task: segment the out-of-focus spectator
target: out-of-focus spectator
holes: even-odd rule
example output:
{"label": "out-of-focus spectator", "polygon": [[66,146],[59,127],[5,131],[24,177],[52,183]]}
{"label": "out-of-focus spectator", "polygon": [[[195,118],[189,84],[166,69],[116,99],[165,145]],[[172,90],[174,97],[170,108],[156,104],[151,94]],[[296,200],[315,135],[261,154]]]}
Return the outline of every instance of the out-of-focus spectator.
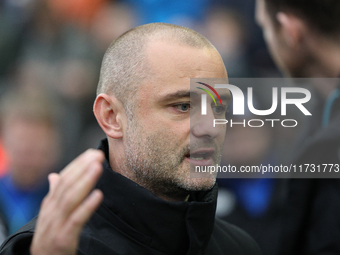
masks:
{"label": "out-of-focus spectator", "polygon": [[[340,15],[340,1],[327,1],[311,0],[307,2],[303,1],[278,1],[256,0],[256,18],[264,33],[266,42],[275,62],[282,73],[291,78],[309,77],[314,81],[310,83],[314,89],[312,96],[316,103],[311,111],[311,116],[307,119],[305,128],[296,142],[296,146],[290,150],[291,154],[288,164],[299,166],[305,166],[306,177],[287,179],[287,193],[285,197],[285,206],[282,216],[283,227],[281,233],[280,254],[298,255],[303,254],[340,254],[340,179],[332,177],[324,172],[334,172],[330,168],[322,170],[325,178],[308,175],[306,166],[340,166],[340,87],[339,79],[340,71]],[[331,78],[319,80],[318,77]]]}
{"label": "out-of-focus spectator", "polygon": [[87,113],[92,111],[93,103],[95,98],[96,82],[99,67],[92,61],[87,59],[70,57],[59,60],[56,64],[42,59],[31,59],[26,61],[22,61],[18,67],[16,72],[12,75],[13,84],[18,84],[26,90],[32,93],[41,90],[46,90],[53,94],[54,100],[59,102],[60,113],[60,117],[57,124],[60,128],[61,133],[60,137],[62,141],[62,162],[65,164],[81,152],[78,146],[80,139],[88,139],[81,134],[90,126],[98,125],[93,115]]}
{"label": "out-of-focus spectator", "polygon": [[251,71],[249,65],[249,59],[247,59],[247,48],[248,46],[247,29],[244,17],[235,10],[220,6],[215,6],[209,10],[202,27],[202,33],[210,40],[220,53],[228,71],[229,77],[251,77]]}
{"label": "out-of-focus spectator", "polygon": [[37,213],[39,209],[41,201],[48,191],[47,176],[57,164],[60,151],[58,132],[55,125],[56,117],[54,107],[46,96],[41,93],[33,94],[15,91],[5,95],[2,101],[1,110],[1,137],[9,159],[9,168],[7,174],[0,179],[0,206],[8,225],[10,235],[24,224],[33,218]]}

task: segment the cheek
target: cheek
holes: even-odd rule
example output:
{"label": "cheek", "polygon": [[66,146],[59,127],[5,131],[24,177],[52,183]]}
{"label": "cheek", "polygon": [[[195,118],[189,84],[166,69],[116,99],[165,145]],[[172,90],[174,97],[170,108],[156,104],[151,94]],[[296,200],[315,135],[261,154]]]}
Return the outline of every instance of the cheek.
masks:
{"label": "cheek", "polygon": [[268,35],[269,38],[267,39],[266,40],[269,50],[270,53],[275,63],[279,68],[284,69],[285,69],[285,67],[284,63],[285,63],[284,59],[287,54],[285,53],[284,48],[280,39],[280,38],[272,33],[273,34]]}
{"label": "cheek", "polygon": [[219,134],[217,139],[216,139],[218,144],[219,144],[221,148],[225,145],[224,144],[226,136],[226,131],[227,133],[226,126],[225,128],[221,127],[220,134]]}
{"label": "cheek", "polygon": [[180,118],[172,116],[172,115],[164,110],[156,110],[152,111],[150,107],[146,106],[139,109],[137,113],[138,120],[138,124],[142,126],[144,130],[146,130],[151,133],[155,132],[156,133],[163,132],[176,134],[176,136],[180,136],[182,134],[186,135],[190,133],[190,118]]}
{"label": "cheek", "polygon": [[137,119],[139,125],[140,125],[146,130],[151,130],[160,126],[159,120],[159,116],[157,116],[157,112],[148,100],[140,99],[139,98],[139,103],[136,109],[135,110],[136,114],[134,116],[135,119]]}
{"label": "cheek", "polygon": [[148,140],[153,140],[154,145],[158,143],[158,151],[168,151],[169,153],[173,153],[183,149],[183,147],[187,146],[190,142],[190,124],[178,123],[172,123],[168,121],[158,121],[157,125],[149,125],[149,128],[147,137],[151,139]]}
{"label": "cheek", "polygon": [[188,143],[190,138],[190,123],[189,121],[183,122],[174,122],[162,120],[159,120],[155,123],[147,123],[149,130],[149,134],[157,133],[164,143],[175,143],[180,145],[183,144]]}
{"label": "cheek", "polygon": [[273,32],[272,29],[266,29],[264,33],[264,38],[267,45],[272,56],[275,57],[278,55],[278,51],[277,38]]}
{"label": "cheek", "polygon": [[265,40],[272,57],[274,61],[278,68],[285,72],[286,72],[290,65],[291,65],[290,62],[295,62],[296,60],[295,53],[291,51],[290,47],[287,45],[283,35],[282,34],[279,28],[269,27],[265,30],[264,36]]}

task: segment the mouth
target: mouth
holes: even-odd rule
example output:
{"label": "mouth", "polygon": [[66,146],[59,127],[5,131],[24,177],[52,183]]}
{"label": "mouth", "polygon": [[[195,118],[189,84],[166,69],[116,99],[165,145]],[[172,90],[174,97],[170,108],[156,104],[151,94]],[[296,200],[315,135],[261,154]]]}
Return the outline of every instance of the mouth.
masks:
{"label": "mouth", "polygon": [[204,166],[208,166],[213,164],[213,160],[212,156],[214,155],[215,151],[215,149],[211,148],[207,148],[205,149],[200,149],[195,151],[191,153],[186,154],[185,157],[186,159],[190,164]]}

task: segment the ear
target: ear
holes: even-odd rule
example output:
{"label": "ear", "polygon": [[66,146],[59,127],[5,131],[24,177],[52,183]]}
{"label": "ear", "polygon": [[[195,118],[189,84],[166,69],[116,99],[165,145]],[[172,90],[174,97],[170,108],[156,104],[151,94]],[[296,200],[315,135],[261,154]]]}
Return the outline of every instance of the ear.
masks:
{"label": "ear", "polygon": [[281,12],[277,13],[276,17],[281,26],[282,31],[283,35],[283,39],[284,39],[286,44],[294,49],[295,49],[299,48],[304,36],[306,31],[306,27],[304,22],[303,21],[303,20],[292,14],[284,12]]}
{"label": "ear", "polygon": [[110,96],[103,93],[98,95],[95,101],[93,109],[96,118],[99,124],[105,133],[110,137],[115,139],[119,139],[123,137],[124,123],[125,115],[125,111],[123,106],[121,102],[114,96]]}

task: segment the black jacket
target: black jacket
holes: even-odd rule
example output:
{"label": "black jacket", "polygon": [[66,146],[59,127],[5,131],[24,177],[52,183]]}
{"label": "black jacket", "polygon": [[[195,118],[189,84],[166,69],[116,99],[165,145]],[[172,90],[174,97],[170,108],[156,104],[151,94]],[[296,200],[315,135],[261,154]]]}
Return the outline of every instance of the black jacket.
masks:
{"label": "black jacket", "polygon": [[[103,174],[96,187],[103,191],[104,201],[85,227],[81,235],[79,247],[79,254],[101,254],[152,255],[170,254],[179,255],[183,254],[192,255],[206,254],[217,255],[221,254],[236,255],[246,254],[253,255],[261,254],[257,245],[244,231],[232,225],[215,218],[217,187],[207,192],[196,192],[191,195],[188,202],[168,202],[158,198],[154,194],[112,170],[105,160]],[[0,249],[0,255],[28,254],[29,247],[32,237],[36,220],[34,219],[15,234],[8,238]],[[106,154],[108,159],[108,146],[106,140],[99,146]]]}
{"label": "black jacket", "polygon": [[[280,254],[285,255],[324,254],[331,255],[340,254],[340,171],[337,178],[327,179],[292,179],[288,180],[288,188],[287,201],[283,221],[283,232],[281,238],[282,243]],[[300,140],[298,147],[295,151],[292,163],[298,165],[307,163],[316,165],[325,164],[340,164],[340,101],[338,98],[333,105],[331,122],[324,128],[321,127],[321,120],[323,105],[323,101],[318,105],[313,113],[313,116],[304,131],[304,135]]]}
{"label": "black jacket", "polygon": [[3,241],[4,241],[8,234],[8,231],[6,223],[3,216],[2,217],[1,208],[0,209],[0,246]]}

